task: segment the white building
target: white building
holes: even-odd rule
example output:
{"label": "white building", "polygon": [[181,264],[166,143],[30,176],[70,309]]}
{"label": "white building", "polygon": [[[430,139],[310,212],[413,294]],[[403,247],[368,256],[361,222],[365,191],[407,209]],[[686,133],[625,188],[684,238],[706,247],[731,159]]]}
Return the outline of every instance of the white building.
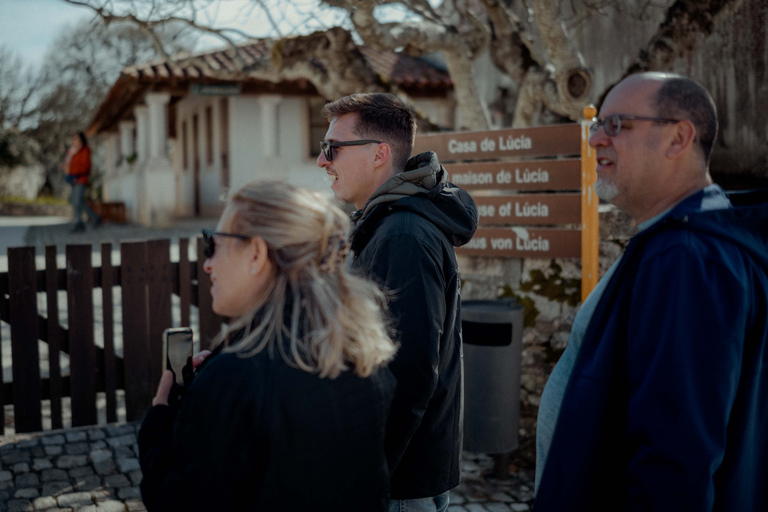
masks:
{"label": "white building", "polygon": [[[154,62],[126,68],[107,94],[88,128],[89,135],[104,134],[106,157],[102,190],[104,201],[125,202],[128,219],[147,225],[163,224],[176,217],[218,215],[228,192],[254,179],[279,179],[312,189],[329,191],[325,174],[315,163],[328,124],[319,113],[325,101],[309,81],[298,79],[276,83],[253,79],[226,81],[215,78],[210,70],[231,62],[229,49],[199,55],[188,64]],[[423,60],[388,52],[379,52],[361,46],[361,53],[382,79],[392,81],[414,99],[414,106],[442,126],[453,126],[455,108],[448,74]],[[240,48],[255,58],[269,59],[260,41]]]}

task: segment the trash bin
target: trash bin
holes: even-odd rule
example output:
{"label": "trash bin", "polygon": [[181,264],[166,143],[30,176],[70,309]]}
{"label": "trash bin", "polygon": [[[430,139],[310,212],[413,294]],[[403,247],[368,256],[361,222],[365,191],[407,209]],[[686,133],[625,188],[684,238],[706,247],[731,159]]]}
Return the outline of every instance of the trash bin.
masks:
{"label": "trash bin", "polygon": [[464,354],[464,450],[477,453],[507,455],[518,447],[522,337],[524,321],[524,309],[514,298],[495,300],[475,300],[463,301],[461,307]]}

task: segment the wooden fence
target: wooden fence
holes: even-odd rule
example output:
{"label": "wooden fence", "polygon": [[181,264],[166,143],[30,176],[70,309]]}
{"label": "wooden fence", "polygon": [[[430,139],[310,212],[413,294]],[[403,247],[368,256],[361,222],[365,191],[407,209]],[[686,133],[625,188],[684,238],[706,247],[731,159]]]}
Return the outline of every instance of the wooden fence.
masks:
{"label": "wooden fence", "polygon": [[[106,417],[108,422],[117,421],[116,390],[123,389],[125,393],[126,419],[132,421],[140,419],[149,407],[161,372],[161,336],[164,329],[172,326],[172,294],[180,297],[181,325],[189,326],[191,307],[197,306],[201,349],[207,348],[220,329],[223,319],[214,314],[211,307],[210,280],[202,267],[204,260],[201,243],[197,243],[197,261],[188,258],[189,239],[180,239],[178,261],[171,261],[169,239],[120,243],[121,265],[112,266],[112,243],[105,243],[100,246],[102,265],[94,268],[91,263],[93,247],[89,245],[70,245],[65,248],[66,268],[57,268],[57,246],[45,247],[45,268],[36,269],[35,247],[8,248],[8,272],[0,273],[0,320],[10,325],[13,381],[0,386],[0,405],[14,404],[15,432],[42,431],[42,400],[50,399],[52,429],[62,428],[62,397],[71,397],[72,427],[97,424],[96,393],[100,391],[106,394]],[[94,342],[93,289],[102,289],[103,339],[100,347]],[[121,293],[123,357],[115,353],[113,293]],[[41,378],[38,340],[48,345],[49,378]],[[67,329],[59,323],[59,290],[66,291]],[[63,375],[59,364],[61,352],[69,355],[69,375]],[[39,314],[37,306],[39,293],[45,293],[47,308],[46,316]],[[0,433],[5,434],[4,408],[0,407]],[[0,349],[0,368],[5,354]]]}

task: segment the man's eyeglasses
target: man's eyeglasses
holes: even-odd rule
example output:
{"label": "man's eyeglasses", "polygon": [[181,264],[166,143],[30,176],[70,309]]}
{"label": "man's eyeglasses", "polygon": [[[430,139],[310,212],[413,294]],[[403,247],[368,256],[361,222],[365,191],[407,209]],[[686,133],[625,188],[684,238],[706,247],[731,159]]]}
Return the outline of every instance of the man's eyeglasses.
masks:
{"label": "man's eyeglasses", "polygon": [[649,117],[636,116],[620,114],[615,114],[608,116],[602,121],[595,118],[589,128],[590,137],[597,133],[600,127],[603,127],[607,136],[612,137],[617,136],[621,131],[623,119],[659,122],[668,123],[676,123],[680,121],[676,119]]}
{"label": "man's eyeglasses", "polygon": [[333,149],[335,148],[347,146],[356,146],[369,144],[376,143],[376,144],[381,143],[381,141],[373,140],[358,140],[354,141],[334,142],[325,141],[321,141],[320,145],[321,151],[328,162],[333,161]]}
{"label": "man's eyeglasses", "polygon": [[215,253],[216,246],[214,236],[225,236],[245,240],[249,240],[252,238],[247,236],[236,234],[221,232],[206,229],[202,230],[204,245],[204,255],[208,258],[212,258]]}

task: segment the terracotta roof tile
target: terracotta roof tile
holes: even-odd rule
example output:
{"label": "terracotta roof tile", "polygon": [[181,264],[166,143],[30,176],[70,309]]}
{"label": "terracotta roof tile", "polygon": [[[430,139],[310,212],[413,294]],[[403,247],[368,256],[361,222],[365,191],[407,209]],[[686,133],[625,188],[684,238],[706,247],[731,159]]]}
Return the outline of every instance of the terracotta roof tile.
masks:
{"label": "terracotta roof tile", "polygon": [[[146,88],[208,79],[218,82],[227,82],[217,75],[222,72],[236,73],[239,67],[232,47],[217,50],[180,54],[172,57],[169,62],[158,60],[124,68],[121,76],[112,87],[96,113],[88,130],[92,133],[114,124],[135,99],[134,95]],[[383,81],[393,83],[402,88],[409,94],[443,94],[452,88],[452,83],[447,72],[422,59],[395,52],[375,50],[365,46],[358,46],[360,52]],[[240,58],[248,67],[260,63],[268,64],[272,57],[272,40],[256,40],[237,47]],[[290,85],[302,88],[311,87],[307,79],[297,78],[290,81]],[[312,59],[311,64],[324,69],[324,62]]]}
{"label": "terracotta roof tile", "polygon": [[[235,53],[232,48],[211,51],[180,54],[169,63],[154,61],[126,68],[123,73],[142,79],[158,82],[164,82],[173,79],[217,78],[208,72],[207,68],[215,72],[220,71],[236,72]],[[431,87],[452,88],[452,83],[447,73],[424,60],[389,51],[378,51],[366,46],[360,46],[360,51],[375,71],[386,81],[392,81],[400,86],[423,88]],[[239,54],[246,65],[253,65],[272,57],[268,42],[260,40],[255,42],[238,46]],[[206,68],[201,68],[194,64],[196,60],[203,62]]]}

